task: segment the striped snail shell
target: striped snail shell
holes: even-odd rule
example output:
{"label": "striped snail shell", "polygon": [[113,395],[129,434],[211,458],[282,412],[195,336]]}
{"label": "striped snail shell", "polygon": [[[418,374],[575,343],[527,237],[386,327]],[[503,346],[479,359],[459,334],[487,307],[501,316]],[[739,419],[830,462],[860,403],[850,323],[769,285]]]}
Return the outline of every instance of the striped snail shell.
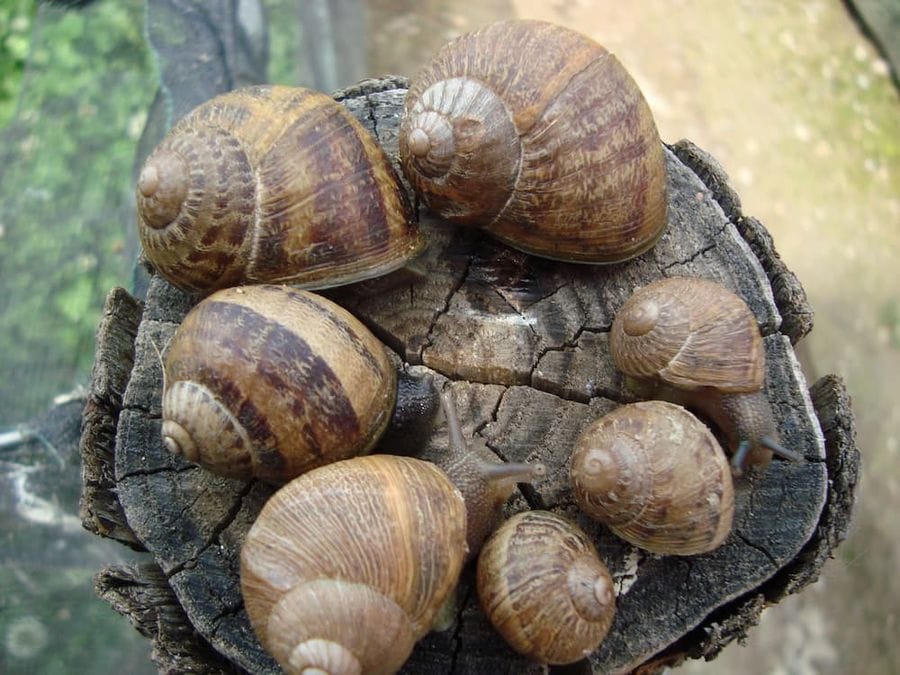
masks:
{"label": "striped snail shell", "polygon": [[459,37],[442,48],[412,82],[408,91],[400,133],[400,158],[405,175],[428,207],[454,222],[477,224],[510,246],[539,256],[575,262],[606,263],[629,259],[651,248],[667,224],[667,187],[665,157],[652,114],[635,82],[614,56],[596,42],[575,31],[542,21],[503,21]]}
{"label": "striped snail shell", "polygon": [[579,436],[571,458],[570,474],[576,501],[586,514],[608,526],[615,534],[636,546],[661,554],[691,555],[710,551],[721,545],[731,531],[734,508],[734,492],[730,468],[724,453],[710,430],[692,414],[680,406],[665,401],[648,401],[622,406],[589,425]]}
{"label": "striped snail shell", "polygon": [[278,86],[253,86],[222,94],[197,107],[177,124],[147,158],[137,184],[138,229],[146,257],[163,277],[184,290],[203,292],[242,284],[288,282],[311,289],[335,286],[382,274],[401,266],[423,246],[405,196],[385,153],[352,115],[330,97],[307,89]]}
{"label": "striped snail shell", "polygon": [[615,597],[612,578],[586,534],[571,522],[547,511],[528,511],[512,516],[486,542],[479,557],[477,571],[477,589],[481,605],[491,622],[513,649],[530,658],[547,664],[568,664],[584,658],[596,649],[609,630],[615,613]]}
{"label": "striped snail shell", "polygon": [[263,285],[220,290],[195,305],[175,332],[165,356],[162,435],[166,448],[220,475],[283,482],[310,468],[371,450],[389,422],[396,398],[396,372],[382,344],[354,317],[334,303],[312,293],[281,286]]}
{"label": "striped snail shell", "polygon": [[699,278],[670,277],[653,282],[635,291],[617,313],[612,326],[610,338],[611,355],[617,367],[630,377],[651,384],[644,393],[650,397],[661,398],[698,409],[711,418],[724,432],[734,455],[732,463],[738,472],[745,464],[766,465],[774,453],[795,460],[800,456],[782,447],[771,406],[763,391],[765,375],[765,351],[755,316],[743,300],[719,283]]}
{"label": "striped snail shell", "polygon": [[241,588],[250,621],[262,644],[288,673],[328,673],[335,675],[396,672],[408,658],[415,642],[427,633],[438,611],[456,585],[466,552],[465,535],[466,511],[462,496],[442,471],[427,461],[400,456],[372,455],[337,462],[308,472],[284,486],[267,502],[249,532],[241,549]]}

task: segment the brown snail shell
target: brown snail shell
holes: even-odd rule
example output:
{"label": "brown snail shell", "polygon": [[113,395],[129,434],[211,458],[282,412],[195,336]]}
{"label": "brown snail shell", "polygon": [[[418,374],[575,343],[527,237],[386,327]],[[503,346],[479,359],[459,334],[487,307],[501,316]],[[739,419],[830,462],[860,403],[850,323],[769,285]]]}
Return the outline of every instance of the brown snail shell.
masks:
{"label": "brown snail shell", "polygon": [[636,546],[661,554],[691,555],[710,551],[721,545],[731,531],[734,508],[734,490],[728,461],[711,431],[687,410],[678,405],[662,401],[648,401],[622,406],[589,425],[579,436],[571,458],[570,473],[576,500],[586,514],[606,524],[615,534]]}
{"label": "brown snail shell", "polygon": [[443,47],[409,85],[400,133],[400,155],[404,173],[428,207],[454,222],[479,225],[512,247],[544,257],[575,262],[606,263],[629,259],[651,248],[665,227],[667,216],[665,157],[652,114],[635,82],[614,56],[590,38],[566,28],[541,21],[503,21],[459,37]]}
{"label": "brown snail shell", "polygon": [[486,542],[479,557],[477,571],[477,587],[480,603],[491,622],[513,649],[529,658],[549,664],[568,664],[584,658],[596,649],[608,632],[615,614],[615,598],[612,579],[586,534],[570,522],[548,511],[529,511],[515,515],[503,524]]}
{"label": "brown snail shell", "polygon": [[162,435],[167,448],[216,473],[232,477],[255,477],[281,483],[318,465],[370,451],[387,426],[396,400],[396,372],[382,344],[356,318],[332,302],[312,293],[281,286],[258,285],[218,291],[195,305],[175,332],[165,356]]}
{"label": "brown snail shell", "polygon": [[798,459],[796,454],[782,448],[770,404],[762,392],[765,376],[765,353],[759,329],[754,315],[742,299],[717,282],[696,278],[670,277],[653,282],[635,291],[617,313],[612,326],[610,338],[611,355],[618,368],[627,375],[650,384],[642,393],[699,409],[713,420],[724,432],[735,455],[733,463],[738,470],[745,463],[764,465],[771,459],[773,451],[793,459]]}
{"label": "brown snail shell", "polygon": [[242,284],[286,282],[309,288],[324,288],[383,274],[403,265],[423,244],[406,199],[387,157],[369,133],[339,104],[326,95],[300,88],[277,86],[255,86],[232,91],[207,101],[178,122],[145,162],[137,184],[138,228],[145,255],[162,276],[181,289],[204,292]]}
{"label": "brown snail shell", "polygon": [[429,629],[439,609],[455,587],[465,556],[465,506],[461,495],[441,470],[429,462],[401,456],[374,455],[349,459],[315,469],[284,486],[266,504],[248,534],[241,550],[241,587],[248,615],[261,643],[289,673],[318,672],[341,673],[393,673],[401,667],[415,644]]}

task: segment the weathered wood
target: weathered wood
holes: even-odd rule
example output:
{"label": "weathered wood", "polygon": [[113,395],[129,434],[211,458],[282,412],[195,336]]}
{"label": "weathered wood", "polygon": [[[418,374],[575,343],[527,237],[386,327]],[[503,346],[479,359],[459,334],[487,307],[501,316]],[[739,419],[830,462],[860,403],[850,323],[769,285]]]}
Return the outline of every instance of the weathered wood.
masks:
{"label": "weathered wood", "polygon": [[[544,507],[572,517],[593,536],[618,585],[618,613],[608,638],[580,669],[606,672],[655,667],[685,658],[712,655],[750,626],[764,605],[808,583],[843,536],[854,492],[852,417],[838,385],[816,387],[818,417],[790,344],[809,330],[811,313],[799,284],[779,260],[762,225],[741,215],[739,201],[723,172],[696,147],[683,142],[666,154],[670,186],[670,225],[655,249],[628,263],[607,267],[581,266],[541,260],[508,249],[476,231],[459,230],[419,213],[432,243],[415,266],[420,274],[402,273],[327,292],[366,322],[414,373],[430,372],[439,385],[449,380],[458,401],[465,434],[481,436],[505,460],[542,460],[550,469],[546,480],[511,499],[508,511]],[[711,554],[689,557],[645,555],[579,514],[565,479],[569,448],[583,424],[631,398],[609,356],[607,333],[614,314],[636,286],[670,275],[695,275],[719,280],[746,298],[763,332],[768,361],[767,388],[785,442],[806,457],[799,465],[779,461],[737,482],[735,529],[724,546]],[[134,537],[150,551],[193,627],[222,655],[251,672],[273,672],[276,667],[252,635],[239,593],[237,555],[242,538],[273,488],[262,483],[221,479],[166,453],[160,441],[161,352],[194,299],[154,277],[134,345],[134,365],[118,418],[113,481],[101,485],[117,496]],[[448,631],[428,635],[416,649],[404,672],[455,673],[536,672],[544,669],[513,654],[494,633],[476,604],[471,569],[461,579],[457,617]],[[336,97],[372,131],[395,161],[404,82],[386,77],[339,92]],[[446,441],[446,426],[439,416],[422,453],[439,452]]]}
{"label": "weathered wood", "polygon": [[151,657],[162,673],[208,673],[239,672],[198,636],[159,567],[149,562],[133,566],[109,567],[97,574],[94,580],[95,591],[99,597],[107,602],[118,612],[128,617],[139,632],[153,641]]}
{"label": "weathered wood", "polygon": [[141,319],[142,303],[132,298],[123,288],[115,288],[108,294],[97,331],[95,357],[90,387],[82,418],[81,450],[83,473],[83,482],[80,512],[83,526],[93,533],[119,541],[138,550],[145,550],[127,523],[122,507],[115,494],[114,459],[117,426],[125,392],[134,362],[135,339]]}

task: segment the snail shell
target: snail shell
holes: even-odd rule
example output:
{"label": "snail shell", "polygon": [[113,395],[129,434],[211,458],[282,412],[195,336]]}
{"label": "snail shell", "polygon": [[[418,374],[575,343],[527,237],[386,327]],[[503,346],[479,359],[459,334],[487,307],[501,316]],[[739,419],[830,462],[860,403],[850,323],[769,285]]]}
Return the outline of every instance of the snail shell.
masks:
{"label": "snail shell", "polygon": [[667,218],[665,157],[653,117],[637,85],[615,57],[596,42],[570,29],[539,21],[505,21],[460,37],[443,47],[413,81],[408,90],[400,133],[400,156],[404,172],[427,206],[452,221],[479,225],[509,245],[535,255],[576,262],[605,263],[627,259],[650,249],[664,229]]}
{"label": "snail shell", "polygon": [[760,332],[754,315],[744,301],[724,286],[705,279],[672,277],[656,281],[635,291],[618,312],[612,326],[610,340],[611,355],[618,368],[627,375],[657,385],[643,393],[699,409],[713,420],[727,436],[738,467],[742,465],[745,453],[749,464],[767,464],[774,451],[796,460],[796,455],[782,448],[770,404],[762,392],[765,375],[765,354]]}
{"label": "snail shell", "polygon": [[370,451],[390,420],[396,397],[396,373],[382,344],[353,316],[327,299],[308,292],[280,286],[260,285],[219,291],[201,301],[187,315],[170,342],[165,359],[162,434],[166,448],[221,475],[283,482],[315,466]]}
{"label": "snail shell", "polygon": [[409,655],[416,640],[422,637],[456,584],[465,557],[465,506],[461,495],[442,471],[429,462],[401,456],[374,455],[354,458],[315,469],[284,486],[266,504],[248,534],[241,550],[241,588],[249,618],[260,640],[287,672],[370,673],[392,673],[399,669]]}
{"label": "snail shell", "polygon": [[691,555],[710,551],[721,545],[731,530],[734,508],[734,492],[729,464],[716,439],[707,427],[681,406],[662,401],[648,401],[623,406],[590,424],[579,437],[572,455],[570,473],[576,500],[586,514],[606,524],[615,534],[636,546],[661,554]]}
{"label": "snail shell", "polygon": [[386,155],[366,130],[339,104],[326,95],[300,88],[277,86],[255,86],[229,92],[204,103],[178,122],[145,162],[137,184],[138,228],[145,254],[162,276],[181,289],[204,292],[248,283],[287,282],[310,288],[334,286],[382,274],[401,266],[423,246],[405,196]]}
{"label": "snail shell", "polygon": [[547,511],[529,511],[515,515],[503,524],[486,542],[479,557],[477,571],[477,587],[480,603],[491,622],[513,649],[532,659],[551,664],[566,664],[582,659],[595,650],[609,630],[615,611],[615,598],[611,576],[585,533],[568,521]]}

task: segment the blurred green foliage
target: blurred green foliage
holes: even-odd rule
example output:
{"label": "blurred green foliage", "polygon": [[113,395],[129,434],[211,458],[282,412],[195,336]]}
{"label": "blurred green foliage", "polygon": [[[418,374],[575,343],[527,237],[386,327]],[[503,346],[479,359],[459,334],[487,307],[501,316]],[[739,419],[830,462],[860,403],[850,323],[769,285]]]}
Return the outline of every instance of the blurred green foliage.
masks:
{"label": "blurred green foliage", "polygon": [[30,42],[29,38],[36,8],[34,0],[8,0],[0,6],[0,128],[8,122],[15,108],[15,101]]}
{"label": "blurred green foliage", "polygon": [[133,233],[132,174],[136,146],[157,85],[156,67],[143,37],[143,3],[139,0],[98,2],[77,12],[36,5],[35,0],[17,0],[0,6],[0,83],[0,120],[5,121],[0,148],[0,351],[0,428],[27,420],[50,405],[53,396],[85,381],[93,358],[93,337],[104,296],[113,285],[128,285],[136,250]]}

